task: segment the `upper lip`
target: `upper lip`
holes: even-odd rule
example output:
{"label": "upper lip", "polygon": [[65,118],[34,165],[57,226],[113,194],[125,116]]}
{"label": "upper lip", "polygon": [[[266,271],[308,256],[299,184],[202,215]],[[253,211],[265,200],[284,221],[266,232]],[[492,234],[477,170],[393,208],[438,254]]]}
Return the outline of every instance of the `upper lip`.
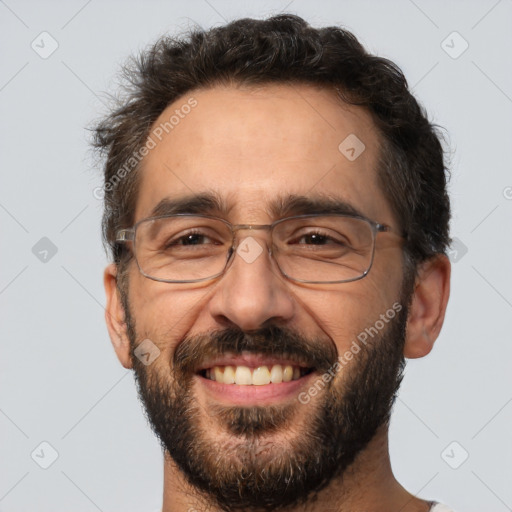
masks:
{"label": "upper lip", "polygon": [[275,364],[296,366],[306,368],[311,368],[311,366],[304,362],[299,361],[291,357],[254,354],[233,355],[225,354],[216,358],[206,361],[199,365],[196,371],[200,371],[217,366],[241,366],[256,367],[265,366],[270,367]]}

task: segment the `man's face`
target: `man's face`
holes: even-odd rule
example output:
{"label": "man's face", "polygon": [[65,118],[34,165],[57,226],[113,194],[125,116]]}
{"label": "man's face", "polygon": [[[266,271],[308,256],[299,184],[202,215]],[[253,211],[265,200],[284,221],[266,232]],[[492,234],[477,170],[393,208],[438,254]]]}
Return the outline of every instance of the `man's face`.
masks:
{"label": "man's face", "polygon": [[[240,237],[252,236],[264,250],[253,262],[236,254],[226,274],[216,280],[192,284],[172,284],[153,281],[141,275],[133,261],[130,265],[125,307],[132,348],[149,338],[161,353],[149,366],[133,360],[141,395],[157,435],[179,469],[187,476],[188,482],[227,509],[263,505],[275,508],[294,503],[339,477],[387,419],[399,380],[409,292],[403,288],[403,260],[400,246],[393,234],[378,234],[373,268],[363,280],[340,284],[305,284],[287,280],[267,252],[268,231],[239,232]],[[378,135],[370,116],[361,109],[342,105],[332,92],[307,86],[280,86],[251,89],[217,88],[195,91],[166,108],[154,126],[167,121],[192,95],[198,103],[145,157],[134,221],[151,216],[153,210],[161,201],[212,193],[222,199],[227,211],[203,211],[236,224],[269,224],[276,220],[269,207],[291,195],[312,198],[330,197],[349,204],[370,219],[398,228],[397,222],[377,182]],[[247,366],[251,369],[297,362],[304,368],[289,382],[260,385],[226,384],[207,378],[215,366]],[[341,142],[354,135],[364,143],[365,149],[354,161],[338,148]],[[373,332],[362,344],[362,332]],[[336,364],[349,351],[354,355]],[[316,384],[316,393],[308,391]]]}

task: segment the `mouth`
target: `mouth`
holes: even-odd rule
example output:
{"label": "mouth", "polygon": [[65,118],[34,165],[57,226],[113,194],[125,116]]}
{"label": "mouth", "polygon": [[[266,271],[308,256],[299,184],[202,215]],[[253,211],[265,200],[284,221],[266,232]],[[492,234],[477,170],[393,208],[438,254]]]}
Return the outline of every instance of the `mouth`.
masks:
{"label": "mouth", "polygon": [[240,356],[226,356],[204,364],[195,374],[208,395],[216,401],[233,405],[266,405],[285,399],[296,397],[311,375],[315,372],[315,368],[306,366],[304,363],[284,358],[272,358],[268,356],[260,356],[252,354],[248,354]]}
{"label": "mouth", "polygon": [[251,367],[243,365],[217,365],[200,371],[199,374],[203,378],[228,385],[247,386],[260,386],[272,384],[277,384],[295,381],[312,372],[313,368],[307,368],[294,365],[270,364],[272,365],[263,365],[255,367]]}

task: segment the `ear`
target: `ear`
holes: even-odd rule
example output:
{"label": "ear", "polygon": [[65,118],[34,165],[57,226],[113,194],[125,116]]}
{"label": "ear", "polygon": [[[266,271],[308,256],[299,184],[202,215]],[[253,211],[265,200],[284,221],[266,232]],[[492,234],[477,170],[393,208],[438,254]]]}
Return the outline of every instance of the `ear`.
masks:
{"label": "ear", "polygon": [[426,356],[432,349],[443,324],[450,291],[450,283],[451,265],[447,256],[443,254],[430,259],[421,265],[417,276],[408,318],[404,354],[405,358],[417,358]]}
{"label": "ear", "polygon": [[125,313],[123,308],[119,291],[117,285],[117,265],[111,264],[104,270],[104,285],[107,301],[105,311],[105,317],[107,326],[113,347],[119,360],[124,367],[128,369],[132,368],[132,364],[130,352],[130,345],[125,320]]}

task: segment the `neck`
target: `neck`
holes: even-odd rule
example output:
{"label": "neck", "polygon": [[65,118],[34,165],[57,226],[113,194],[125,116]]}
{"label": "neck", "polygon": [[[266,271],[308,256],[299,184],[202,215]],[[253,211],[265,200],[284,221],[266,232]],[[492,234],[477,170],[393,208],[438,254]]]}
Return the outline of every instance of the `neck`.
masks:
{"label": "neck", "polygon": [[[331,481],[329,485],[316,495],[314,501],[292,508],[287,508],[285,512],[312,512],[328,510],[339,512],[357,511],[374,512],[426,512],[430,511],[430,504],[408,493],[397,481],[392,472],[389,455],[387,427],[382,427],[340,479]],[[184,476],[166,451],[164,457],[164,485],[163,512],[198,512],[204,509],[205,497],[188,484]],[[222,512],[222,510],[211,505],[207,509],[212,512]]]}

